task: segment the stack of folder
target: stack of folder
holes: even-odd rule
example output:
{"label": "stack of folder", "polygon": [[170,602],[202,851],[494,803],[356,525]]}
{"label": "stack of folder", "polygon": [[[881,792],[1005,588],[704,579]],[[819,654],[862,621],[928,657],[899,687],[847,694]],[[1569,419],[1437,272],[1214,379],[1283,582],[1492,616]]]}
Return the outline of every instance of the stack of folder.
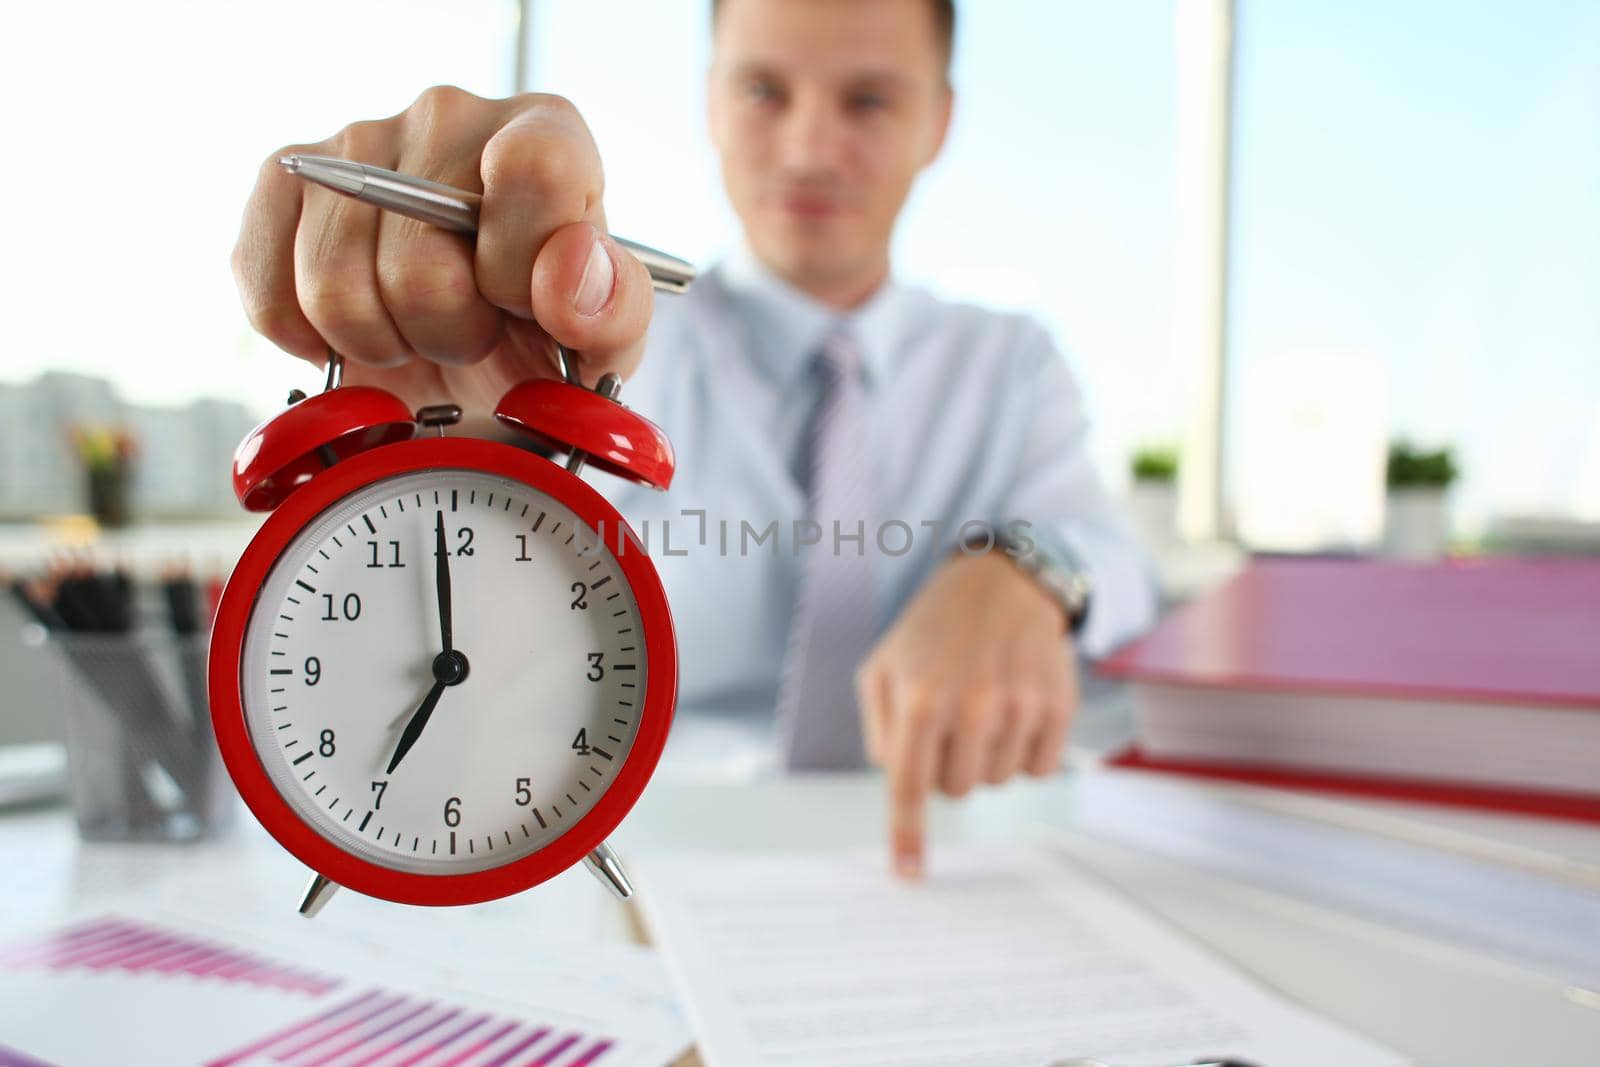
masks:
{"label": "stack of folder", "polygon": [[1112,766],[1160,770],[1290,788],[1361,794],[1600,822],[1600,561],[1520,559],[1458,560],[1425,564],[1337,559],[1258,559],[1227,584],[1181,608],[1148,634],[1100,663],[1101,673],[1132,683],[1139,740],[1109,760]]}

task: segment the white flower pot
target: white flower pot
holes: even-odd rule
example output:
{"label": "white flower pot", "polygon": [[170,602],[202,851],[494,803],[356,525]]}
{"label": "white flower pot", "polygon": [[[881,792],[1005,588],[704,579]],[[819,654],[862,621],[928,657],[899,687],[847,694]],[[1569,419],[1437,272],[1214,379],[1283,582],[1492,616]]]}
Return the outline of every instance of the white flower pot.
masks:
{"label": "white flower pot", "polygon": [[1446,489],[1434,487],[1408,487],[1388,490],[1386,499],[1384,547],[1387,554],[1407,559],[1433,559],[1443,555],[1448,541],[1449,527]]}
{"label": "white flower pot", "polygon": [[1176,484],[1172,482],[1144,481],[1135,480],[1131,485],[1128,496],[1128,512],[1136,533],[1150,550],[1157,551],[1173,546],[1178,542],[1177,517],[1178,498]]}

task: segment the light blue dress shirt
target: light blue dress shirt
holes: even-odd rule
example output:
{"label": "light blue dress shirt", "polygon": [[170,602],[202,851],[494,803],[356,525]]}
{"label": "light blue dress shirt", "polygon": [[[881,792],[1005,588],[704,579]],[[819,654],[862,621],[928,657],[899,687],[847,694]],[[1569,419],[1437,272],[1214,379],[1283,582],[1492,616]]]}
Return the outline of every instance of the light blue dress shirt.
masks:
{"label": "light blue dress shirt", "polygon": [[1148,625],[1156,604],[1150,566],[1092,465],[1086,449],[1087,420],[1078,388],[1046,331],[1024,316],[943,301],[920,289],[888,282],[861,307],[842,314],[782,282],[745,250],[704,273],[684,296],[658,296],[645,356],[623,391],[624,402],[664,428],[677,451],[677,471],[671,490],[660,494],[604,476],[601,486],[640,535],[665,584],[679,638],[681,716],[703,714],[740,720],[749,727],[769,730],[804,551],[832,551],[831,529],[811,548],[794,526],[806,519],[805,430],[820,395],[815,356],[830,330],[847,329],[860,349],[877,528],[865,530],[878,610],[875,630],[881,635],[938,565],[950,557],[964,523],[970,533],[1019,519],[1069,545],[1089,573],[1095,598],[1079,647],[1098,655]]}

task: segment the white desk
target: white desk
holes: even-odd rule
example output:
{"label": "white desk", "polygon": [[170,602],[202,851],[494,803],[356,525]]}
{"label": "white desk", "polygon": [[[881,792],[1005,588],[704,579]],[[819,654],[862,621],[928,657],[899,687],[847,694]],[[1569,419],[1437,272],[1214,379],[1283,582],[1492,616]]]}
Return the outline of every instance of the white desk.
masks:
{"label": "white desk", "polygon": [[[1600,1003],[1587,1007],[1557,983],[1488,958],[1244,886],[1070,832],[1060,839],[1063,849],[1148,908],[1284,994],[1413,1056],[1419,1067],[1593,1067],[1600,1062]],[[84,845],[77,841],[65,810],[0,815],[0,936],[105,908],[120,893],[143,888],[155,893],[239,892],[280,900],[289,922],[307,873],[244,815],[220,841],[197,846]],[[827,847],[878,843],[883,835],[882,784],[873,776],[838,776],[764,781],[749,785],[703,784],[658,779],[613,840],[625,861],[657,852],[685,848]],[[513,943],[628,938],[625,918],[581,868],[518,898],[473,908],[430,911],[420,922],[502,926]],[[938,842],[1040,840],[1040,821],[1070,825],[1075,785],[1066,779],[979,792],[961,804],[938,802],[932,817],[935,877]],[[341,893],[314,922],[337,923],[342,910],[397,910],[398,906]],[[420,917],[407,909],[403,920],[414,924]]]}

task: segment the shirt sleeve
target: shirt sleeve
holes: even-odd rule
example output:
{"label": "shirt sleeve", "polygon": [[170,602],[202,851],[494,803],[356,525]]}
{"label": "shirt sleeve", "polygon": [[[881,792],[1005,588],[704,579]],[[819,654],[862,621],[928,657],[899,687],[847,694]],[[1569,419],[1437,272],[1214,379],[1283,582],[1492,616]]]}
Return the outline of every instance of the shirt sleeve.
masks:
{"label": "shirt sleeve", "polygon": [[1088,453],[1089,424],[1081,393],[1064,358],[1042,328],[1029,322],[1023,333],[1020,373],[1022,426],[1016,467],[999,503],[999,517],[1004,522],[1028,524],[1021,531],[1039,541],[1064,543],[1086,569],[1092,588],[1091,610],[1078,640],[1079,647],[1091,657],[1100,657],[1145,629],[1154,621],[1157,600],[1154,566],[1122,512],[1105,487]]}

